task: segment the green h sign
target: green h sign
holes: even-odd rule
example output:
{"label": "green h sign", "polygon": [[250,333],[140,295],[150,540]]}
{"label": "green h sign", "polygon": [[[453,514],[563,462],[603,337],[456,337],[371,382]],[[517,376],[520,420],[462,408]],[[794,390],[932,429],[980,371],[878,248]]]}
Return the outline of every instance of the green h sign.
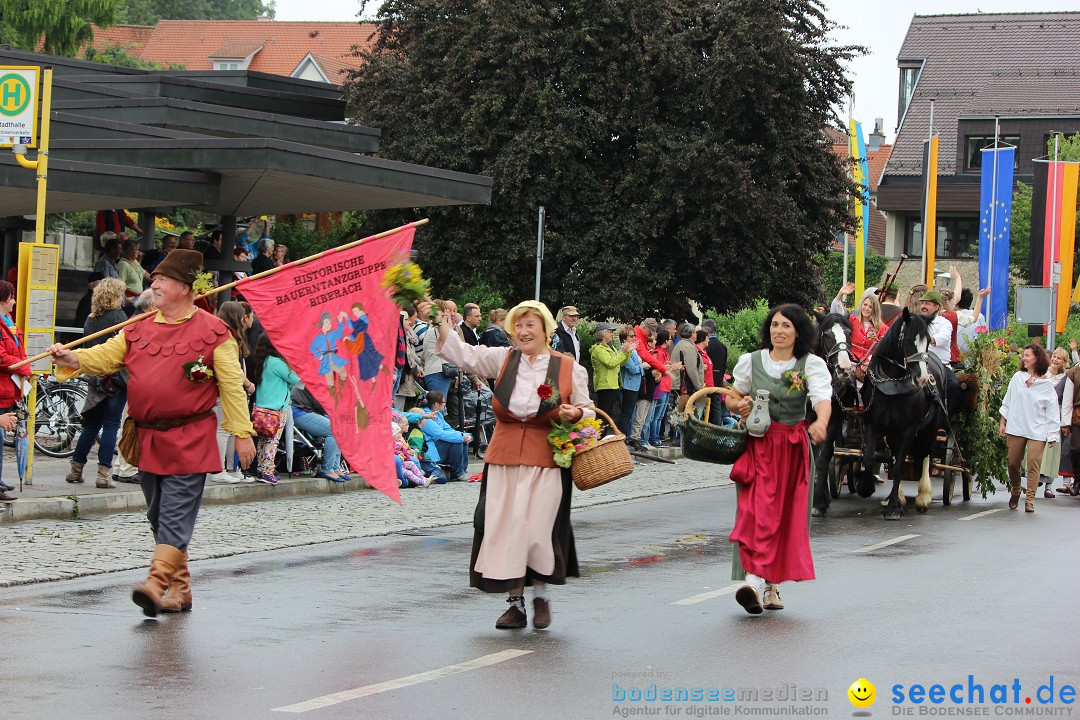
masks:
{"label": "green h sign", "polygon": [[11,117],[21,114],[26,110],[31,98],[31,88],[25,78],[19,74],[10,73],[0,77],[0,114]]}

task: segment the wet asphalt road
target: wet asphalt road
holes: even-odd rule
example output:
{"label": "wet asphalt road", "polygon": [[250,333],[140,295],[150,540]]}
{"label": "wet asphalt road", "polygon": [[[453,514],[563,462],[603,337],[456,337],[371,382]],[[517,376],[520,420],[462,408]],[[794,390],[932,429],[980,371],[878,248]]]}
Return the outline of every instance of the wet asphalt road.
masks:
{"label": "wet asphalt road", "polygon": [[[1080,503],[1076,499],[1038,500],[1035,515],[1007,511],[1004,495],[944,507],[936,500],[929,513],[886,524],[874,502],[847,496],[834,502],[828,518],[814,521],[813,541],[818,581],[781,587],[787,610],[754,617],[745,614],[729,593],[687,604],[674,604],[728,587],[733,490],[727,487],[590,508],[573,516],[584,577],[552,591],[553,623],[549,630],[495,631],[494,620],[506,607],[502,598],[467,589],[467,565],[472,530],[466,526],[247,555],[193,564],[194,613],[145,621],[129,598],[129,587],[145,573],[121,573],[0,591],[0,713],[2,718],[492,718],[608,718],[632,709],[667,717],[699,717],[751,709],[760,717],[794,717],[792,706],[830,717],[852,717],[846,688],[861,676],[877,684],[878,700],[870,709],[877,718],[895,715],[890,699],[892,685],[966,683],[969,674],[986,687],[1019,679],[1027,696],[1050,679],[1080,687],[1078,534]],[[758,690],[760,697],[733,702],[616,702],[616,694],[657,687]],[[813,702],[763,701],[759,692],[790,693],[791,685],[818,698]],[[494,664],[452,674],[444,668],[482,658]],[[316,707],[310,701],[357,688],[369,688]],[[880,549],[855,552],[905,535],[918,535]],[[424,673],[397,688],[376,685]],[[1080,715],[1076,705],[1045,706]]]}

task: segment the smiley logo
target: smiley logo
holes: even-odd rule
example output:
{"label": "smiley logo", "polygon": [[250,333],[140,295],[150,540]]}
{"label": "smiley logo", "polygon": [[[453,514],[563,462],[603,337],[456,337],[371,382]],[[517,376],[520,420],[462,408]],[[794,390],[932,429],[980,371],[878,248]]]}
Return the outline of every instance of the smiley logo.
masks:
{"label": "smiley logo", "polygon": [[848,697],[853,706],[857,708],[868,708],[873,704],[876,698],[876,689],[874,685],[864,678],[860,678],[849,687],[848,692]]}

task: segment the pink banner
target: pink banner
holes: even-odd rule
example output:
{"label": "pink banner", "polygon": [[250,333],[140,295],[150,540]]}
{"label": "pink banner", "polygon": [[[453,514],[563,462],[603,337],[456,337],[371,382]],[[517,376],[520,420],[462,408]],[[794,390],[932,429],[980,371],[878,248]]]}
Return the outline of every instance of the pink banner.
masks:
{"label": "pink banner", "polygon": [[314,261],[293,263],[274,275],[242,284],[238,288],[252,307],[275,347],[329,414],[332,431],[350,467],[370,485],[400,503],[390,430],[394,364],[400,311],[380,282],[387,267],[409,255],[416,227],[411,226],[378,240],[367,240],[348,250],[332,252]]}

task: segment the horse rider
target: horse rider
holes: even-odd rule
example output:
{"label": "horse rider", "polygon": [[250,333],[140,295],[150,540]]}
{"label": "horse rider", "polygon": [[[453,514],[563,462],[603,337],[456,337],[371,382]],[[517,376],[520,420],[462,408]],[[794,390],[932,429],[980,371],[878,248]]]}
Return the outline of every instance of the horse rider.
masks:
{"label": "horse rider", "polygon": [[951,414],[957,406],[960,388],[958,380],[950,364],[953,327],[951,323],[940,314],[945,302],[938,291],[929,290],[919,298],[920,315],[927,321],[930,338],[929,351],[940,360],[943,366],[946,379],[945,399],[947,411]]}

